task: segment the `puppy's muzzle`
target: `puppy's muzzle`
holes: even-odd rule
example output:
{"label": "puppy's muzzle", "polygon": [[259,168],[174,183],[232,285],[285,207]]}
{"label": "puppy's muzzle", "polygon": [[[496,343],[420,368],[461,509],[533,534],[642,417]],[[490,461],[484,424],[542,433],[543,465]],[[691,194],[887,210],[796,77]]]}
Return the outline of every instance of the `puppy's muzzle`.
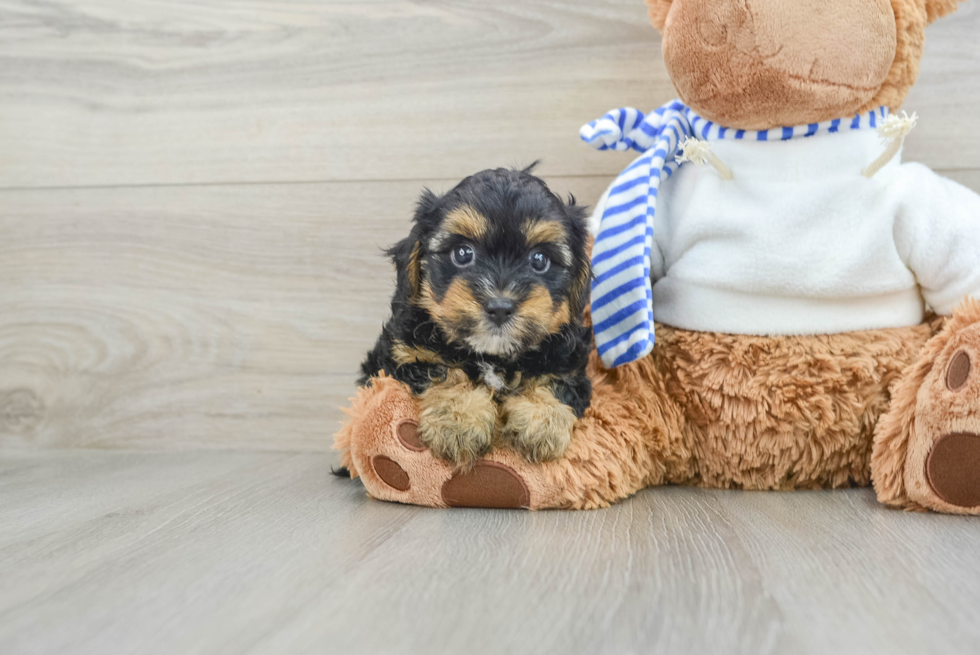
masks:
{"label": "puppy's muzzle", "polygon": [[491,299],[485,303],[484,308],[489,320],[498,327],[502,326],[511,319],[514,315],[516,308],[515,302],[507,298],[497,297]]}

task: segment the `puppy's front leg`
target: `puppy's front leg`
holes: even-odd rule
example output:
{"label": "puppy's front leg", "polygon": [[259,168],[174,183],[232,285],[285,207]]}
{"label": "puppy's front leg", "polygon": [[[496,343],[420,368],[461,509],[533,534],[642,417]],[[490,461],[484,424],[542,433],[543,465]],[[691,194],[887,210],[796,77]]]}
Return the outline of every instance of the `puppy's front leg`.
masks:
{"label": "puppy's front leg", "polygon": [[552,383],[544,378],[526,385],[519,394],[506,398],[502,404],[503,431],[501,436],[528,460],[533,462],[555,460],[564,454],[570,442],[576,415],[572,408],[556,398]]}
{"label": "puppy's front leg", "polygon": [[460,370],[451,370],[445,381],[435,382],[418,397],[420,413],[419,438],[436,456],[466,468],[471,467],[477,459],[491,451],[497,411],[496,405],[489,389],[482,385],[471,383]]}

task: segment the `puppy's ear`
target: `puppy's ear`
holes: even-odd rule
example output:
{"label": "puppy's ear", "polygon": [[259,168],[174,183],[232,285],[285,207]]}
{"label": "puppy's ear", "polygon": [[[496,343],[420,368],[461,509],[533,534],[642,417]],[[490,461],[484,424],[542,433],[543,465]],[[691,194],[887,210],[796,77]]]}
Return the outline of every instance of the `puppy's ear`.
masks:
{"label": "puppy's ear", "polygon": [[416,300],[421,293],[422,277],[422,263],[425,253],[424,237],[431,231],[433,220],[438,220],[436,216],[440,199],[428,189],[424,189],[419,200],[414,220],[414,226],[408,237],[390,248],[387,253],[394,263],[396,270],[396,297],[411,301]]}
{"label": "puppy's ear", "polygon": [[535,170],[540,164],[542,160],[538,159],[540,160],[536,160],[524,168],[519,170],[521,171],[519,172],[530,175],[533,175]]}
{"label": "puppy's ear", "polygon": [[662,33],[665,27],[666,19],[673,1],[674,0],[646,0],[649,18],[655,29]]}
{"label": "puppy's ear", "polygon": [[570,228],[570,232],[573,243],[574,273],[569,295],[570,310],[573,316],[579,319],[590,301],[591,285],[591,237],[587,227],[589,213],[588,208],[577,205],[574,196],[570,195],[567,203],[563,203]]}
{"label": "puppy's ear", "polygon": [[408,301],[413,301],[418,298],[421,292],[421,275],[422,248],[418,226],[415,226],[408,238],[399,242],[387,251],[396,268],[396,298]]}
{"label": "puppy's ear", "polygon": [[925,0],[924,3],[928,18],[929,23],[956,11],[960,2],[965,0]]}

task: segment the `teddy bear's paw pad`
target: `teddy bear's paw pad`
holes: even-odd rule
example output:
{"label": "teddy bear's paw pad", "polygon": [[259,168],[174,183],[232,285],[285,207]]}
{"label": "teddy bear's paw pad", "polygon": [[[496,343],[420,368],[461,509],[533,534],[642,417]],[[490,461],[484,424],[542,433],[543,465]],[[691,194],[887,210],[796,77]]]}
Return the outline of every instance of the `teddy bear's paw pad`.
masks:
{"label": "teddy bear's paw pad", "polygon": [[964,388],[969,381],[972,369],[972,363],[969,354],[965,351],[959,351],[952,359],[948,368],[946,376],[946,380],[947,388],[951,391],[958,391]]}
{"label": "teddy bear's paw pad", "polygon": [[409,450],[417,452],[425,451],[426,449],[419,436],[419,425],[417,421],[411,420],[404,420],[396,428],[396,434],[400,443]]}
{"label": "teddy bear's paw pad", "polygon": [[980,508],[980,435],[965,432],[942,435],[934,444],[926,460],[926,472],[929,485],[934,493],[945,502],[960,508]]}
{"label": "teddy bear's paw pad", "polygon": [[443,501],[451,507],[462,507],[508,509],[528,508],[530,504],[530,493],[524,480],[511,468],[501,463],[486,461],[480,461],[470,470],[458,472],[443,484],[441,493]]}
{"label": "teddy bear's paw pad", "polygon": [[407,402],[393,411],[383,403],[378,403],[383,410],[374,415],[368,414],[361,419],[365,423],[352,437],[350,450],[353,467],[358,473],[368,494],[379,500],[425,506],[446,507],[440,494],[443,484],[452,476],[453,470],[450,464],[438,459],[425,447],[420,438],[418,418],[412,414],[412,406]]}
{"label": "teddy bear's paw pad", "polygon": [[372,459],[372,467],[379,478],[387,485],[399,491],[407,491],[412,487],[408,473],[396,462],[390,458],[379,454]]}

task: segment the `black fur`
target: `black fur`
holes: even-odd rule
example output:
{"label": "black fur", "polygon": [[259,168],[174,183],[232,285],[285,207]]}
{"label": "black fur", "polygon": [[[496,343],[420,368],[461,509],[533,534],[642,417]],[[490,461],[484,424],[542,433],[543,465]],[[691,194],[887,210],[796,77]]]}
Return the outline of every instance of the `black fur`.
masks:
{"label": "black fur", "polygon": [[[420,198],[411,234],[388,251],[397,271],[396,289],[391,304],[391,318],[385,324],[375,345],[362,365],[361,386],[381,371],[409,385],[415,394],[421,394],[433,383],[445,378],[449,367],[462,369],[473,382],[479,382],[487,364],[507,380],[545,378],[556,397],[581,417],[591,400],[591,385],[585,370],[591,343],[590,329],[581,325],[589,291],[589,264],[587,246],[586,209],[576,205],[573,197],[566,204],[528,169],[521,171],[498,169],[471,175],[441,199],[426,189]],[[455,279],[463,281],[469,289],[481,290],[491,282],[501,288],[507,287],[520,300],[544,286],[556,308],[567,301],[571,317],[557,332],[534,338],[513,353],[501,355],[478,352],[464,338],[474,327],[465,321],[452,326],[455,338],[451,338],[433,319],[419,298],[419,286],[423,279],[439,302]],[[473,266],[462,270],[452,262],[450,251],[462,241],[458,237],[431,249],[431,240],[439,232],[447,213],[462,206],[469,206],[488,219],[492,230],[474,246],[479,256]],[[528,268],[528,248],[521,227],[528,219],[560,222],[567,237],[567,254],[563,254],[547,243],[541,247],[553,263],[543,276]],[[435,353],[441,363],[397,362],[392,351],[397,343]],[[413,256],[421,264],[412,277]]]}

